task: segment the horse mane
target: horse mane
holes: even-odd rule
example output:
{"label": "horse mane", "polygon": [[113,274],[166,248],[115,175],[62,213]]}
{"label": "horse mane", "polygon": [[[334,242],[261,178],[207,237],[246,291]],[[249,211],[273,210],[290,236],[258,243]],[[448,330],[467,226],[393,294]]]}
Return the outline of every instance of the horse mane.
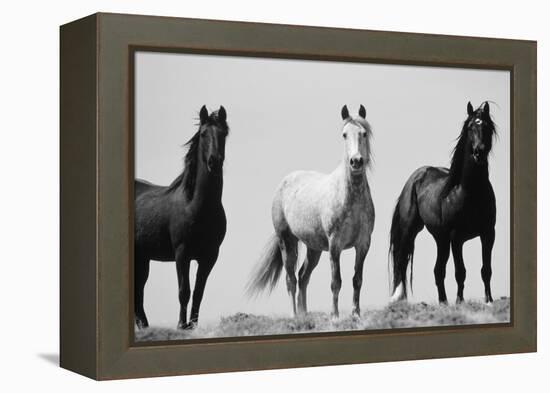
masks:
{"label": "horse mane", "polygon": [[198,162],[198,157],[200,134],[200,130],[198,130],[184,146],[188,148],[187,152],[184,158],[184,171],[168,186],[167,191],[172,191],[176,189],[181,185],[183,185],[184,192],[191,197],[194,192],[196,182]]}
{"label": "horse mane", "polygon": [[367,166],[371,164],[373,160],[372,153],[372,149],[370,148],[371,144],[372,134],[372,129],[370,123],[365,119],[360,116],[352,118],[350,117],[347,121],[347,122],[361,126],[366,131],[367,135],[367,143],[369,147],[368,152],[369,158],[368,156]]}
{"label": "horse mane", "polygon": [[[467,145],[468,135],[468,127],[471,117],[469,116],[464,123],[456,145],[453,149],[451,155],[451,163],[449,171],[449,175],[443,188],[441,195],[442,198],[446,197],[452,189],[460,183],[465,159],[465,150]],[[491,140],[496,134],[496,127],[491,117],[489,116],[483,120],[487,121],[487,127],[491,134]]]}

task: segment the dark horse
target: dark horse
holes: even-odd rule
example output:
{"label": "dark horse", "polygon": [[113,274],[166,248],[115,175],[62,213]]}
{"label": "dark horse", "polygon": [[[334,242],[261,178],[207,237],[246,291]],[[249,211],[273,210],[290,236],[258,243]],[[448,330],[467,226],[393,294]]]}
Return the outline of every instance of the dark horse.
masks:
{"label": "dark horse", "polygon": [[[217,260],[219,249],[226,233],[226,219],[221,199],[223,186],[223,166],[225,151],[225,140],[229,129],[226,120],[226,110],[222,107],[209,115],[205,105],[200,110],[200,123],[198,131],[186,144],[188,151],[185,157],[185,167],[182,174],[175,179],[169,187],[158,186],[141,180],[135,180],[135,268],[134,305],[135,321],[138,328],[144,328],[149,325],[143,307],[144,289],[149,273],[150,260],[167,261],[176,261],[180,308],[178,328],[185,329],[194,327],[198,323],[199,310],[207,278]],[[187,307],[191,293],[189,278],[190,260],[197,260],[198,267],[189,322],[187,322]]]}
{"label": "dark horse", "polygon": [[425,225],[437,243],[437,258],[434,270],[435,280],[438,291],[439,302],[446,303],[447,299],[444,282],[448,257],[452,249],[455,268],[455,277],[458,285],[457,303],[462,302],[466,271],[463,260],[462,247],[465,242],[479,236],[481,240],[482,250],[482,263],[481,274],[485,288],[485,300],[488,304],[493,301],[490,287],[491,271],[491,253],[495,238],[496,206],[494,191],[489,180],[488,159],[495,133],[495,126],[490,116],[488,103],[484,102],[478,109],[474,110],[470,102],[467,106],[467,118],[464,124],[452,157],[450,169],[431,167],[423,167],[416,170],[407,181],[398,200],[392,220],[390,242],[390,254],[393,261],[393,292],[392,301],[407,299],[406,278],[407,266],[411,261],[411,286],[412,284],[412,266],[415,238]]}

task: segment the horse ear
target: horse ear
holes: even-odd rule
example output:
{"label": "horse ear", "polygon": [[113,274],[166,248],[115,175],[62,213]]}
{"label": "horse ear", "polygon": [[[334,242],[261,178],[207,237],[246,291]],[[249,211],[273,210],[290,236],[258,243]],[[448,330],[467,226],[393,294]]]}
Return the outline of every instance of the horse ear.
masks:
{"label": "horse ear", "polygon": [[467,106],[467,110],[468,116],[471,116],[473,113],[474,112],[473,107],[471,103],[472,102],[468,102]]}
{"label": "horse ear", "polygon": [[203,105],[200,111],[200,123],[202,124],[206,123],[209,117],[208,111],[205,105]]}
{"label": "horse ear", "polygon": [[488,116],[489,116],[489,104],[488,102],[484,102],[482,106],[482,109],[483,115]]}
{"label": "horse ear", "polygon": [[345,119],[349,118],[349,113],[348,109],[346,105],[344,105],[341,111],[341,115],[343,120],[347,120]]}
{"label": "horse ear", "polygon": [[225,108],[222,106],[221,105],[218,111],[218,119],[222,122],[226,122],[227,115],[226,112]]}
{"label": "horse ear", "polygon": [[364,120],[366,117],[366,110],[364,106],[362,105],[360,105],[359,112],[358,111],[360,118],[361,116]]}

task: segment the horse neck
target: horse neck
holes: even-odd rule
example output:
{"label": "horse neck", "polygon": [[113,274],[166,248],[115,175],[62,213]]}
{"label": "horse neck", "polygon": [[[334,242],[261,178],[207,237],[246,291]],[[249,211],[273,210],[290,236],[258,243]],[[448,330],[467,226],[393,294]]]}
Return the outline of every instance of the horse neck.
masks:
{"label": "horse neck", "polygon": [[480,190],[482,185],[486,184],[489,180],[488,164],[480,165],[475,164],[470,157],[466,157],[464,162],[460,179],[460,183],[462,187],[466,190],[474,192]]}
{"label": "horse neck", "polygon": [[196,206],[213,206],[221,204],[223,185],[223,177],[222,173],[216,173],[208,171],[206,164],[201,160],[197,164],[195,184],[192,195],[188,195],[188,202]]}
{"label": "horse neck", "polygon": [[363,171],[361,175],[352,175],[348,163],[347,157],[344,158],[334,173],[337,177],[341,185],[340,189],[344,191],[344,203],[352,203],[364,194],[365,188],[368,188],[368,184],[365,171]]}

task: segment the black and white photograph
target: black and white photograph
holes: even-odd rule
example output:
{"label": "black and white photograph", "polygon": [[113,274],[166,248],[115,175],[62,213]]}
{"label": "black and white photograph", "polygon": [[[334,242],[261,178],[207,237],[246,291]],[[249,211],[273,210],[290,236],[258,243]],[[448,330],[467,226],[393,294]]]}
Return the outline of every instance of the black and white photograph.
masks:
{"label": "black and white photograph", "polygon": [[394,329],[510,323],[511,242],[510,207],[511,184],[510,105],[511,76],[508,70],[272,58],[137,50],[133,55],[134,198],[133,275],[134,336],[136,342]]}
{"label": "black and white photograph", "polygon": [[29,0],[3,3],[2,22],[2,193],[2,326],[4,364],[0,391],[120,392],[121,388],[137,393],[181,390],[200,393],[334,393],[351,389],[386,393],[545,392],[550,361],[549,270],[544,265],[549,256],[550,145],[548,113],[550,98],[550,25],[544,2],[397,0],[372,2],[345,0],[335,2],[222,0],[180,1],[93,0],[48,2]]}

